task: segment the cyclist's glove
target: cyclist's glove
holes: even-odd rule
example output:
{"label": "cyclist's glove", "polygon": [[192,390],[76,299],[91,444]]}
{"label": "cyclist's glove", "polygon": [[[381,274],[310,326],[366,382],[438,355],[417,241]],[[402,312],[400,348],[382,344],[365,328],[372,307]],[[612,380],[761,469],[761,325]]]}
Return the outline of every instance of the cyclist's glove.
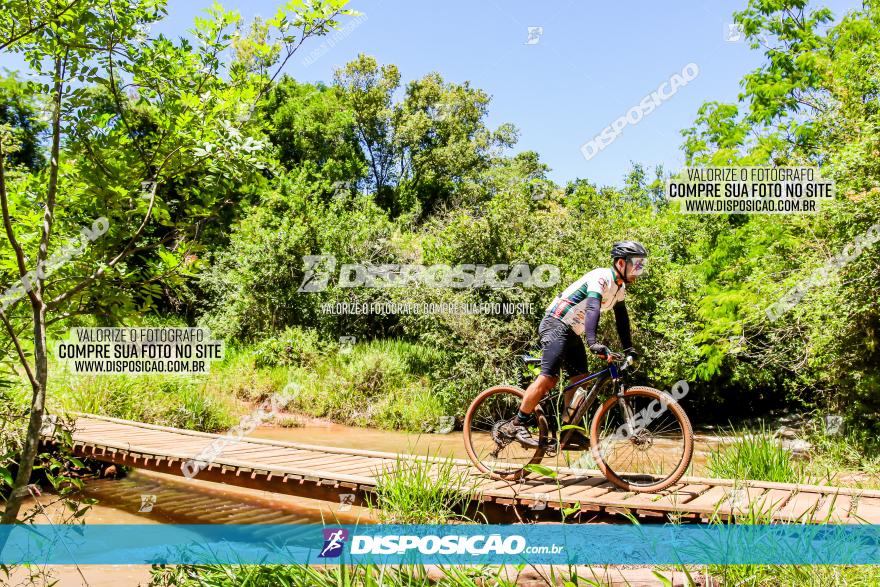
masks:
{"label": "cyclist's glove", "polygon": [[607,346],[597,343],[590,345],[590,349],[593,353],[602,358],[606,358],[610,356],[612,352]]}

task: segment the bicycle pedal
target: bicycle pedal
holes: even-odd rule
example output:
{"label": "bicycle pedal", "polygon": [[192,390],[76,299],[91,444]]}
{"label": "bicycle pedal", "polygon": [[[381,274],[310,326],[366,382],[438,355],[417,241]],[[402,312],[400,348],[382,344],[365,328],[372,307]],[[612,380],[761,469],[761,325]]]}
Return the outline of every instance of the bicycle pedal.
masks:
{"label": "bicycle pedal", "polygon": [[559,442],[555,439],[546,439],[541,442],[541,447],[544,452],[544,455],[550,457],[556,456],[558,452],[559,448]]}

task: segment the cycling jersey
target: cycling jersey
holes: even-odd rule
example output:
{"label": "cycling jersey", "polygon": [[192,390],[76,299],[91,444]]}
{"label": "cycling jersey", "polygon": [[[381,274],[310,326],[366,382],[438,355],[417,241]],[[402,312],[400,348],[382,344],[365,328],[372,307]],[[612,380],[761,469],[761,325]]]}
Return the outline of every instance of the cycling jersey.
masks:
{"label": "cycling jersey", "polygon": [[590,296],[601,299],[600,312],[604,312],[610,309],[625,298],[625,284],[616,282],[615,275],[616,271],[612,268],[598,268],[589,272],[565,289],[547,308],[546,314],[557,318],[569,326],[576,334],[580,335],[584,334],[587,309],[587,301]]}

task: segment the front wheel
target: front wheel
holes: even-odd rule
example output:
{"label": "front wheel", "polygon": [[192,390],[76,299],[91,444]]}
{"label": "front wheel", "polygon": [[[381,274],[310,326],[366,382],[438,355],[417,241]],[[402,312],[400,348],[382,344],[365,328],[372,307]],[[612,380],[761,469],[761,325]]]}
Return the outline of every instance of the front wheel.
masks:
{"label": "front wheel", "polygon": [[656,492],[667,488],[679,480],[691,462],[693,451],[693,434],[690,422],[682,407],[671,395],[653,388],[637,386],[629,388],[622,396],[614,395],[601,405],[592,422],[591,429],[591,451],[599,469],[609,481],[624,490],[638,492]]}
{"label": "front wheel", "polygon": [[[526,465],[539,463],[543,457],[544,451],[543,447],[533,448],[522,447],[517,441],[502,443],[496,442],[497,428],[516,414],[523,396],[523,390],[512,386],[497,386],[485,390],[476,397],[466,412],[463,425],[464,442],[469,458],[479,470],[500,479],[509,480],[517,480],[527,474]],[[535,425],[531,430],[532,434],[541,441],[548,439],[548,428],[546,419],[538,406],[535,412]]]}

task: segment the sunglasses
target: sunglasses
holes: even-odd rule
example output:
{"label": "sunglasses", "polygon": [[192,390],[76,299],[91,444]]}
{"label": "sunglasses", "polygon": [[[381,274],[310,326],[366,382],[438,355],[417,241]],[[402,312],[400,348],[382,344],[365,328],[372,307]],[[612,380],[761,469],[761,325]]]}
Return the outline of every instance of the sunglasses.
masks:
{"label": "sunglasses", "polygon": [[628,260],[631,265],[632,269],[632,275],[639,275],[643,273],[646,269],[647,263],[647,258],[641,257],[637,258],[632,258]]}

